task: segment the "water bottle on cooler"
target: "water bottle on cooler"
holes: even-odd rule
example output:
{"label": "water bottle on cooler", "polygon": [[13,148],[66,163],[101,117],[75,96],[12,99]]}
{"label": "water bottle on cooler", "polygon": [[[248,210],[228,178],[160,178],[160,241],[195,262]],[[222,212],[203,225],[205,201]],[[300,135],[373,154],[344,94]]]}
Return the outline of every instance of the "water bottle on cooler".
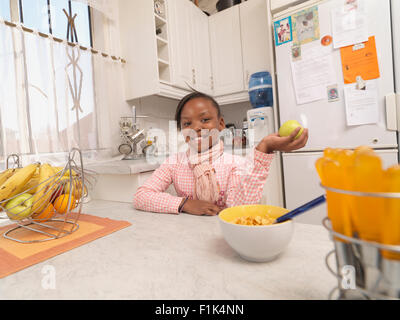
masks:
{"label": "water bottle on cooler", "polygon": [[255,73],[250,76],[249,85],[249,90],[248,88],[250,102],[254,108],[267,107],[273,107],[273,100],[272,79],[271,74],[267,71],[263,71]]}

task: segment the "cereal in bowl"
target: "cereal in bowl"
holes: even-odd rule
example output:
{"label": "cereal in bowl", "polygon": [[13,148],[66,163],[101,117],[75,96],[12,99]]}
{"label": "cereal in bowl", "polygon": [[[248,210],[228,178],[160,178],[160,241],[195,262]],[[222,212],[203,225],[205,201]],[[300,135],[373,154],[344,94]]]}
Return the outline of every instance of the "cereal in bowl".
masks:
{"label": "cereal in bowl", "polygon": [[269,225],[273,224],[274,221],[275,220],[267,215],[264,216],[257,216],[253,217],[251,216],[239,217],[234,220],[234,223],[237,224],[253,226]]}

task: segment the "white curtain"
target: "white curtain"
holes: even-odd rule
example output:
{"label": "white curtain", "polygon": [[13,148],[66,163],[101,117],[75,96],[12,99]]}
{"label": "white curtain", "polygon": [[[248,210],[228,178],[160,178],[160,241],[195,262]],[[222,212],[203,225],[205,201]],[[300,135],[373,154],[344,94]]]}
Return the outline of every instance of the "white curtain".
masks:
{"label": "white curtain", "polygon": [[113,148],[112,139],[115,132],[110,129],[113,105],[124,105],[122,87],[122,63],[87,50],[80,49],[79,46],[72,47],[65,42],[56,42],[50,36],[47,38],[40,36],[35,32],[31,33],[22,30],[21,26],[13,27],[0,22],[0,160],[4,160],[6,156],[14,153],[24,155],[30,160],[60,155],[61,159],[73,147],[78,147],[87,154],[107,154]]}

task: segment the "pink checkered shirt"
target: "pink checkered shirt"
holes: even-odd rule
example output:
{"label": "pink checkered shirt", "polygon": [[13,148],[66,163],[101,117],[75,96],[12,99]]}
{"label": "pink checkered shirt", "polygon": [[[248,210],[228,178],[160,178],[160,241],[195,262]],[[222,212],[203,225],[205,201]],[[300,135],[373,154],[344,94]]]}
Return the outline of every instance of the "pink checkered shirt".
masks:
{"label": "pink checkered shirt", "polygon": [[[221,207],[229,207],[247,204],[257,204],[261,200],[263,188],[269,172],[270,165],[274,157],[274,154],[266,154],[254,149],[245,157],[224,153],[216,160],[212,163],[215,170],[220,189],[219,198],[216,204]],[[181,152],[169,157],[136,192],[133,203],[135,208],[140,210],[165,213],[178,213],[178,208],[183,198],[193,199],[195,182],[193,171],[189,166],[188,159],[185,152]],[[165,192],[172,182],[173,183],[177,196]]]}

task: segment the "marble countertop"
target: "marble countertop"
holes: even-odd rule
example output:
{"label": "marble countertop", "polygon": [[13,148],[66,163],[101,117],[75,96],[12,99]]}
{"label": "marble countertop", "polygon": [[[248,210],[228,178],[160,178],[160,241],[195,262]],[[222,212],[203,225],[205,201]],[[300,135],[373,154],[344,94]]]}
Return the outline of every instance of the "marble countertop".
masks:
{"label": "marble countertop", "polygon": [[116,159],[105,161],[93,162],[86,165],[85,164],[85,168],[92,170],[99,174],[135,174],[148,171],[152,171],[158,168],[161,164],[164,161],[165,157],[155,157],[148,159],[144,158],[132,160],[124,160]]}
{"label": "marble countertop", "polygon": [[[338,284],[336,278],[330,274],[325,265],[325,256],[334,247],[326,230],[321,226],[296,223],[292,240],[285,252],[274,261],[262,263],[256,263],[245,261],[236,254],[222,238],[217,216],[196,216],[187,214],[173,215],[136,211],[131,204],[107,201],[93,200],[83,205],[83,212],[103,217],[129,221],[131,226],[101,238],[13,274],[0,280],[0,299],[168,299],[201,299],[327,299],[330,291]],[[42,285],[48,265],[54,267],[56,280],[54,289],[45,289]]]}
{"label": "marble countertop", "polygon": [[[148,159],[144,158],[132,160],[122,160],[123,156],[119,156],[112,159],[94,162],[91,162],[85,165],[85,168],[92,170],[99,174],[135,174],[143,172],[152,171],[156,169],[163,163],[167,156],[159,157],[151,157]],[[247,148],[245,149],[239,148],[234,149],[226,149],[225,153],[226,152],[230,152],[234,154],[244,156],[251,149]]]}

